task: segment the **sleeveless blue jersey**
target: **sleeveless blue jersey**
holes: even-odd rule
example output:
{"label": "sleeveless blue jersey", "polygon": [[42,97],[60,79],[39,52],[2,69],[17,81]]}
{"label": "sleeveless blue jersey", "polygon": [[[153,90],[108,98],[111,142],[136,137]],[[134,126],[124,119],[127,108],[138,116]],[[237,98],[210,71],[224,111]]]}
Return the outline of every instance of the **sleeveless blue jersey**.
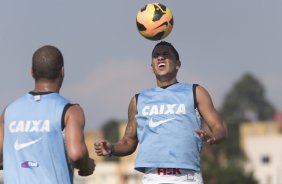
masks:
{"label": "sleeveless blue jersey", "polygon": [[9,105],[8,106],[5,111],[4,130],[4,149],[3,153],[4,167],[4,180],[5,184],[69,184],[73,183],[73,166],[68,162],[68,158],[66,154],[62,129],[62,118],[64,107],[70,102],[57,93],[50,93],[48,94],[36,95],[26,94]]}
{"label": "sleeveless blue jersey", "polygon": [[138,125],[137,130],[139,145],[135,168],[143,173],[146,167],[163,168],[178,168],[191,169],[196,171],[200,171],[200,155],[202,144],[201,140],[195,131],[195,127],[201,129],[202,125],[198,112],[194,105],[193,85],[187,84],[177,83],[164,89],[159,87],[154,88],[142,91],[138,96],[136,121]]}

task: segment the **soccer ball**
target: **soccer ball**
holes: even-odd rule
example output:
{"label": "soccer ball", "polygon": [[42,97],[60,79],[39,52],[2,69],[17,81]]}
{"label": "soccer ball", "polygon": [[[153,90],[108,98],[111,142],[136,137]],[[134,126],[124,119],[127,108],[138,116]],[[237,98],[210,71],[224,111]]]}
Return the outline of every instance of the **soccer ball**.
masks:
{"label": "soccer ball", "polygon": [[150,40],[156,41],[159,40],[163,39],[169,35],[173,27],[173,16],[170,10],[165,5],[158,3],[149,3],[139,10],[136,17],[136,22],[139,33],[144,37]]}

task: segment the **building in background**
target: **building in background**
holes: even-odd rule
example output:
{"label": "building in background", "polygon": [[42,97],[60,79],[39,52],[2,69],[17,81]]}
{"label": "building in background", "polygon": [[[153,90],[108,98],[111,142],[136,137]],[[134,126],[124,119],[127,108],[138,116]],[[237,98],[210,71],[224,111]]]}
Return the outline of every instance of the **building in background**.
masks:
{"label": "building in background", "polygon": [[[86,177],[81,177],[77,175],[77,172],[75,172],[74,184],[140,184],[143,175],[139,172],[134,169],[135,160],[137,151],[135,151],[131,156],[120,157],[119,162],[111,161],[105,161],[104,157],[100,157],[96,156],[94,149],[94,142],[100,140],[104,139],[102,129],[97,131],[91,131],[85,133],[86,144],[88,148],[90,157],[94,158],[96,164],[96,168],[93,175]],[[123,137],[127,123],[121,122],[118,127],[119,127],[119,135]]]}
{"label": "building in background", "polygon": [[280,132],[281,134],[282,132],[282,112],[277,112],[279,113],[276,113],[274,117],[274,121],[277,125]]}
{"label": "building in background", "polygon": [[247,159],[247,162],[245,162],[245,168],[247,172],[253,172],[254,176],[260,184],[282,184],[282,145],[281,147],[282,139],[282,135],[278,123],[274,122],[249,122],[240,124],[240,146],[245,155]]}

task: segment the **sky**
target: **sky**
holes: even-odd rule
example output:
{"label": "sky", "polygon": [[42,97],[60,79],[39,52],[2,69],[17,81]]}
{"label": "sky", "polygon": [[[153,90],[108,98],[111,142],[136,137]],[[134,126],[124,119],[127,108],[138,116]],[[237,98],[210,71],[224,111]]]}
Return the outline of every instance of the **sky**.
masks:
{"label": "sky", "polygon": [[[18,97],[34,89],[34,82],[30,74],[31,62],[32,55],[36,49],[44,45],[53,45],[59,48],[64,55],[65,63],[65,79],[60,93],[83,107],[86,118],[86,129],[92,130],[100,128],[109,120],[126,120],[130,98],[143,89],[153,87],[157,84],[150,67],[152,49],[157,42],[144,39],[138,32],[136,26],[136,12],[146,4],[155,1],[135,0],[124,0],[120,1],[110,0],[97,1],[93,0],[74,1],[68,0],[24,0],[0,1],[0,77],[1,85],[0,106],[2,110],[12,101]],[[174,15],[174,26],[172,32],[164,40],[172,43],[179,52],[182,65],[179,71],[178,78],[179,82],[198,83],[208,90],[217,109],[221,108],[225,95],[229,92],[236,81],[240,80],[245,73],[250,73],[260,81],[265,88],[266,98],[275,106],[278,111],[282,111],[282,86],[281,82],[282,56],[282,0],[202,0],[160,0],[159,2],[167,6]]]}

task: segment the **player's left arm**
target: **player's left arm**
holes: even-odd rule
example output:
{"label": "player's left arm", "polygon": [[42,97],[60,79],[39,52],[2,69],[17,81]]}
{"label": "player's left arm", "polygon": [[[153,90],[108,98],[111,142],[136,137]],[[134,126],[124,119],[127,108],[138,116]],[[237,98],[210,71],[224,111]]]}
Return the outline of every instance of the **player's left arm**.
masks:
{"label": "player's left arm", "polygon": [[1,115],[0,120],[0,170],[3,170],[3,151],[4,135],[4,114],[5,110],[4,110]]}
{"label": "player's left arm", "polygon": [[201,139],[208,143],[213,144],[219,143],[220,142],[226,138],[227,136],[226,130],[224,126],[221,118],[219,114],[214,107],[211,97],[206,89],[201,86],[197,86],[196,89],[196,98],[198,105],[198,109],[207,125],[210,130],[211,131],[202,130],[198,130],[200,129],[194,130],[197,132]]}
{"label": "player's left arm", "polygon": [[136,149],[138,144],[137,129],[137,122],[135,116],[137,112],[137,106],[136,108],[137,102],[135,95],[131,100],[128,109],[128,121],[124,135],[117,143],[113,144],[105,140],[95,142],[94,147],[95,145],[95,152],[96,152],[98,156],[105,156],[109,155],[122,156],[126,156],[132,154]]}
{"label": "player's left arm", "polygon": [[137,97],[133,96],[130,102],[128,109],[128,121],[125,132],[121,140],[119,140],[116,144],[112,145],[114,146],[114,151],[112,154],[116,156],[126,156],[132,154],[136,149],[138,144],[137,129],[137,122],[135,116],[137,112],[137,103],[136,98]]}

